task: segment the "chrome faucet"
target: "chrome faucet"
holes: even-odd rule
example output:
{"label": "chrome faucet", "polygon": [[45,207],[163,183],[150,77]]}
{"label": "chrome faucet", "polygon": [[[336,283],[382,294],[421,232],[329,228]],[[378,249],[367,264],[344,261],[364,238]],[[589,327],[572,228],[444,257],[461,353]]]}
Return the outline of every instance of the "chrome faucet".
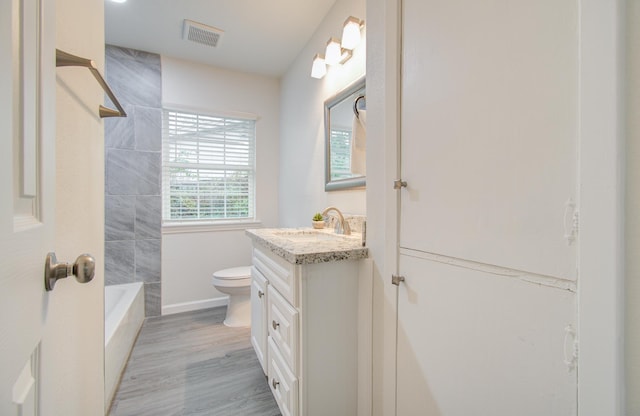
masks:
{"label": "chrome faucet", "polygon": [[334,210],[337,214],[338,220],[336,223],[335,230],[336,234],[351,235],[351,230],[349,225],[347,221],[345,221],[344,217],[339,209],[335,207],[326,207],[322,213],[323,217],[327,216],[328,212]]}

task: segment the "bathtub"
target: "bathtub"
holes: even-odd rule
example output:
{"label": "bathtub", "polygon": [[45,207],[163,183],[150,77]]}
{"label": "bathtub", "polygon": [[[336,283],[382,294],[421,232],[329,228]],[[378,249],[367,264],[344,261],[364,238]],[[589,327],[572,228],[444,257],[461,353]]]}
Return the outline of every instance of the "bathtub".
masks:
{"label": "bathtub", "polygon": [[105,414],[108,409],[118,386],[119,380],[144,319],[144,294],[143,283],[131,283],[105,287]]}

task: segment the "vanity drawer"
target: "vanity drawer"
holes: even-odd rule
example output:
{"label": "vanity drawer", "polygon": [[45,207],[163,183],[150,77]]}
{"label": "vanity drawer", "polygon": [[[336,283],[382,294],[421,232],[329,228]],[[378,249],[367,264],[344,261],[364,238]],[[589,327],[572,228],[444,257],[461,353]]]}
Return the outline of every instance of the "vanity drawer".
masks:
{"label": "vanity drawer", "polygon": [[273,339],[269,336],[268,343],[268,355],[269,359],[268,368],[268,380],[270,388],[283,416],[298,416],[298,380],[285,363]]}
{"label": "vanity drawer", "polygon": [[278,347],[284,360],[295,374],[297,370],[299,321],[299,312],[289,304],[279,292],[269,284],[267,301],[268,307],[268,331],[270,336]]}
{"label": "vanity drawer", "polygon": [[297,306],[297,285],[295,277],[295,266],[283,259],[269,252],[254,248],[253,253],[253,264],[268,280],[270,285],[273,285],[292,305]]}

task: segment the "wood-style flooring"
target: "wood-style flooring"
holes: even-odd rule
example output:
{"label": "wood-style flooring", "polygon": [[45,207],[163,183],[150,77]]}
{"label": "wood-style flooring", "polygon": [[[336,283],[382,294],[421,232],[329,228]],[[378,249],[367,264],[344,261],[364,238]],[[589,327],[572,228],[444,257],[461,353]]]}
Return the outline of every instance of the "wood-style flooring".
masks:
{"label": "wood-style flooring", "polygon": [[173,415],[258,416],[274,416],[281,415],[250,343],[250,328],[228,328],[222,324],[226,311],[225,307],[210,309],[152,318],[145,320],[109,412],[110,416],[169,416]]}

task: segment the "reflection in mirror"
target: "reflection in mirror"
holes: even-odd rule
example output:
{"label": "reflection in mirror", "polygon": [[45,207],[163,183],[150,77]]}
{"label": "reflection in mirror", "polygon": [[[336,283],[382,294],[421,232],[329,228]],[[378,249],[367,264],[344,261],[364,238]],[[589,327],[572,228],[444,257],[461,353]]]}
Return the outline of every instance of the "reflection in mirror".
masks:
{"label": "reflection in mirror", "polygon": [[325,117],[325,190],[329,191],[341,189],[365,187],[366,169],[366,97],[365,78],[363,77],[325,101],[324,113]]}

